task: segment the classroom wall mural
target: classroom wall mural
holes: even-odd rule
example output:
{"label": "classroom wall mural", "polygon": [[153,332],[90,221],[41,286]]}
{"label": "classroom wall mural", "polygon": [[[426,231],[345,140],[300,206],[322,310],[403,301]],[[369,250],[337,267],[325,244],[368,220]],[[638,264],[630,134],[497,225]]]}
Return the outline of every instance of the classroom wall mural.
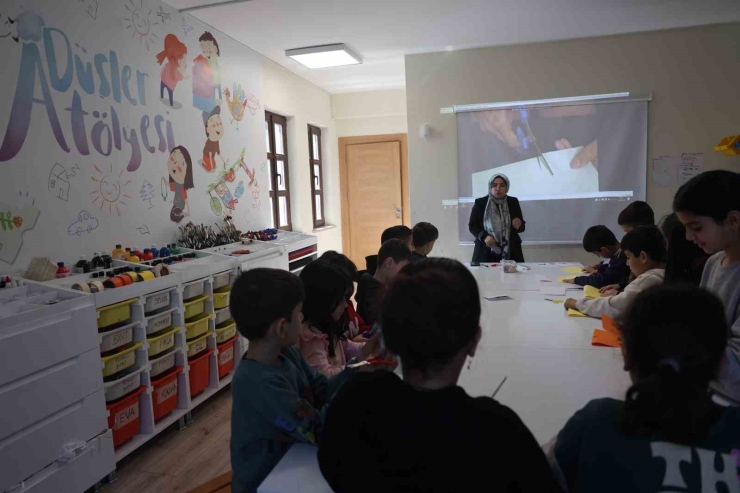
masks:
{"label": "classroom wall mural", "polygon": [[155,0],[2,0],[0,11],[0,43],[4,69],[0,75],[0,205],[0,265],[24,268],[35,255],[70,261],[83,254],[112,250],[115,244],[143,247],[175,241],[178,228],[189,222],[213,224],[230,215],[240,229],[266,228],[270,209],[262,205],[261,186],[267,183],[260,61],[249,49],[193,18]]}

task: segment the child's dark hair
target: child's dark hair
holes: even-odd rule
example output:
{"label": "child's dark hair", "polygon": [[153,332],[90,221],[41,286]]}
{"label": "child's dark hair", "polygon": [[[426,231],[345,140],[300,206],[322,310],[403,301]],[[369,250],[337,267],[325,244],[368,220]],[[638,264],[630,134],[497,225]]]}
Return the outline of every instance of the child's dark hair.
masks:
{"label": "child's dark hair", "polygon": [[680,187],[674,198],[673,207],[674,212],[687,212],[699,216],[706,216],[712,218],[715,222],[719,223],[725,220],[731,211],[740,211],[740,174],[723,170],[715,170],[706,172],[696,176]]}
{"label": "child's dark hair", "polygon": [[437,240],[439,236],[438,229],[430,223],[426,222],[420,222],[415,225],[412,232],[413,240],[413,245],[416,247],[422,247],[433,241]]}
{"label": "child's dark hair", "polygon": [[386,346],[401,359],[404,369],[414,369],[429,374],[445,366],[464,347],[476,338],[481,311],[479,290],[475,279],[469,270],[456,260],[441,258],[429,258],[406,266],[391,284],[383,300],[380,321]]}
{"label": "child's dark hair", "polygon": [[583,248],[588,252],[594,252],[598,251],[603,247],[611,247],[617,243],[617,239],[610,229],[603,225],[597,225],[589,228],[584,235],[583,242]]}
{"label": "child's dark hair", "polygon": [[641,252],[645,252],[652,261],[659,262],[664,262],[666,251],[665,238],[660,230],[657,226],[641,226],[632,230],[625,235],[621,242],[621,247],[623,251],[629,251],[635,256],[639,256]]}
{"label": "child's dark hair", "polygon": [[382,265],[388,258],[392,258],[394,262],[411,261],[412,257],[412,254],[406,242],[400,239],[392,239],[383,243],[380,248],[378,254],[378,266]]}
{"label": "child's dark hair", "polygon": [[217,56],[221,57],[220,56],[220,49],[218,43],[215,38],[210,32],[206,31],[205,30],[204,34],[199,37],[199,42],[207,41],[211,41],[214,45],[217,51]]}
{"label": "child's dark hair", "polygon": [[263,338],[274,321],[283,318],[291,322],[293,310],[304,300],[304,288],[298,277],[284,270],[261,268],[245,271],[235,282],[231,292],[230,301],[230,313],[235,322],[240,333],[249,340],[255,340]]}
{"label": "child's dark hair", "polygon": [[621,211],[618,217],[618,223],[620,226],[625,225],[635,227],[653,225],[655,224],[655,215],[653,210],[650,205],[643,201],[635,201]]}
{"label": "child's dark hair", "polygon": [[341,302],[346,299],[346,295],[350,288],[350,280],[340,268],[324,260],[316,260],[306,265],[300,274],[300,278],[303,283],[306,295],[303,305],[304,320],[317,329],[328,336],[328,353],[330,357],[335,357],[335,346],[338,340],[344,339],[344,321],[334,321],[331,314]]}
{"label": "child's dark hair", "polygon": [[622,328],[622,334],[628,369],[636,374],[639,381],[628,390],[624,407],[623,425],[626,434],[634,436],[659,436],[667,441],[696,446],[704,440],[717,417],[718,412],[708,392],[708,383],[715,376],[727,343],[728,330],[722,302],[708,291],[695,286],[685,285],[658,286],[640,293],[628,310]]}
{"label": "child's dark hair", "polygon": [[221,114],[221,110],[220,106],[216,105],[213,110],[209,113],[208,114],[204,112],[203,113],[203,120],[205,131],[206,137],[208,137],[208,123],[211,117]]}
{"label": "child's dark hair", "polygon": [[358,274],[358,270],[355,264],[347,256],[335,251],[327,251],[319,257],[319,260],[325,261],[334,265],[341,269],[347,276],[350,280],[350,289],[347,298],[351,298],[354,293],[354,284],[357,280]]}
{"label": "child's dark hair", "polygon": [[693,242],[687,240],[685,226],[681,223],[676,214],[672,213],[661,220],[661,230],[666,240],[666,255],[665,284],[688,283],[699,286],[704,265],[709,257],[704,251]]}
{"label": "child's dark hair", "polygon": [[[176,151],[180,151],[182,154],[186,163],[186,174],[184,184],[185,189],[190,189],[194,188],[193,174],[192,163],[192,159],[190,154],[188,150],[183,146],[176,146],[170,151],[170,155]],[[169,183],[175,183],[171,175],[169,178]]]}
{"label": "child's dark hair", "polygon": [[391,239],[397,239],[406,240],[411,237],[413,233],[411,229],[404,225],[398,225],[387,228],[383,232],[381,238],[381,244]]}

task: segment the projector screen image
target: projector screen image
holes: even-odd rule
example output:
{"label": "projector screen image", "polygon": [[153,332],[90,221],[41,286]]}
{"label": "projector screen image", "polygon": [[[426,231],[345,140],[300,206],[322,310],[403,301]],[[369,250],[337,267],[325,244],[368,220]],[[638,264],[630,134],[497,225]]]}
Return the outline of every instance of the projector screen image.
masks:
{"label": "projector screen image", "polygon": [[458,140],[459,234],[461,244],[475,241],[468,229],[468,221],[475,199],[488,196],[488,181],[497,174],[505,174],[512,183],[507,195],[519,198],[527,230],[521,235],[524,242],[581,242],[585,230],[592,225],[605,224],[621,237],[617,221],[618,213],[633,200],[645,200],[647,148],[647,102],[643,101],[457,113]]}

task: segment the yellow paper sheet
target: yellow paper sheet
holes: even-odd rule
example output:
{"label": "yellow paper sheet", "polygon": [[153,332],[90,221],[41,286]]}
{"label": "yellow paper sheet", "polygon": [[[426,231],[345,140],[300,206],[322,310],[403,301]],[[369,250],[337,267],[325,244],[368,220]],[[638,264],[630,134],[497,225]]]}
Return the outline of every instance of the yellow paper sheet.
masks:
{"label": "yellow paper sheet", "polygon": [[581,267],[575,266],[568,266],[570,267],[565,267],[561,268],[562,271],[569,274],[574,274],[578,275],[583,273],[583,269]]}
{"label": "yellow paper sheet", "polygon": [[586,285],[588,286],[584,286],[584,296],[587,298],[595,299],[600,297],[600,291],[599,289],[592,286]]}
{"label": "yellow paper sheet", "polygon": [[567,311],[567,315],[571,317],[586,317],[588,316],[579,311],[574,309],[568,309]]}
{"label": "yellow paper sheet", "polygon": [[569,275],[565,276],[559,276],[558,278],[558,282],[564,282],[564,280],[569,279],[574,279],[574,276],[572,275]]}

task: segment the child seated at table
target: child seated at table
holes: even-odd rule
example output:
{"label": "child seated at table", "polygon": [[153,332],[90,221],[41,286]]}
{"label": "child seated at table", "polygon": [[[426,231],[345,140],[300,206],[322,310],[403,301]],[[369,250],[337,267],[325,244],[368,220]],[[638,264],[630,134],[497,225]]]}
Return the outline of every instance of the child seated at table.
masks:
{"label": "child seated at table", "polygon": [[365,342],[365,340],[355,339],[360,337],[361,334],[370,330],[371,328],[357,312],[352,298],[355,292],[354,285],[358,277],[358,271],[356,266],[349,258],[342,254],[335,251],[326,251],[319,259],[330,263],[341,269],[351,280],[350,287],[347,297],[347,309],[343,316],[344,334],[346,337],[357,342]]}
{"label": "child seated at table", "polygon": [[426,258],[432,251],[435,243],[439,236],[438,229],[430,223],[426,222],[420,222],[415,225],[412,230],[413,252],[413,256],[412,261],[417,261]]}
{"label": "child seated at table", "polygon": [[350,294],[352,283],[341,269],[323,260],[317,260],[308,264],[299,274],[306,293],[303,308],[304,323],[298,342],[298,346],[308,364],[325,376],[331,377],[342,372],[349,360],[364,361],[378,347],[380,332],[369,339],[367,343],[349,341],[345,335],[344,319],[348,305],[347,300]]}
{"label": "child seated at table", "polygon": [[283,456],[294,442],[316,443],[320,434],[327,402],[339,387],[355,371],[347,370],[328,380],[305,362],[296,344],[302,329],[304,290],[300,280],[294,275],[282,270],[268,269],[253,269],[242,274],[233,286],[230,304],[231,313],[241,334],[249,340],[249,349],[237,367],[232,382],[233,403],[232,407],[231,464],[233,471],[231,491],[235,493],[253,493]]}
{"label": "child seated at table", "polygon": [[625,233],[626,233],[640,226],[648,226],[655,225],[655,215],[653,210],[647,202],[641,201],[634,201],[622,210],[618,216],[618,224]]}
{"label": "child seated at table", "polygon": [[[412,230],[408,227],[404,225],[396,225],[388,228],[384,230],[381,236],[381,245],[391,239],[398,239],[402,240],[407,244],[410,251],[413,250],[412,235]],[[365,256],[366,264],[366,270],[369,275],[374,275],[377,269],[378,261],[378,256],[376,255]]]}
{"label": "child seated at table", "polygon": [[583,239],[583,248],[587,251],[608,261],[584,269],[589,275],[572,278],[564,281],[583,286],[589,285],[598,288],[608,285],[618,283],[621,279],[629,276],[629,269],[626,264],[626,258],[616,237],[606,226],[599,225],[588,228]]}
{"label": "child seated at table", "polygon": [[661,221],[660,227],[666,239],[666,267],[665,284],[688,283],[698,286],[700,285],[703,269],[710,256],[694,243],[686,239],[686,228],[680,221],[675,213],[665,216]]}
{"label": "child seated at table", "polygon": [[374,275],[365,274],[360,278],[355,298],[357,302],[357,312],[363,318],[367,325],[374,325],[378,317],[383,296],[386,287],[403,267],[411,261],[412,255],[405,242],[399,239],[391,239],[381,245],[378,255],[378,268]]}
{"label": "child seated at table", "polygon": [[514,412],[489,397],[472,398],[456,383],[467,359],[475,355],[481,336],[479,321],[481,312],[480,295],[475,279],[469,270],[455,260],[434,258],[406,266],[390,286],[383,303],[381,322],[386,347],[400,358],[404,378],[389,372],[363,373],[340,389],[328,412],[318,454],[321,472],[335,492],[426,492],[481,491],[489,487],[493,491],[545,493],[559,490],[545,457],[531,433]]}
{"label": "child seated at table", "polygon": [[690,493],[740,491],[738,476],[738,451],[740,447],[740,408],[723,406],[708,391],[709,381],[715,376],[727,344],[727,326],[721,301],[709,292],[691,285],[664,285],[649,289],[639,295],[629,309],[622,326],[622,350],[625,366],[634,385],[627,391],[625,401],[606,398],[591,401],[569,420],[553,442],[545,447],[553,469],[569,492],[644,492],[677,491]]}
{"label": "child seated at table", "polygon": [[643,226],[632,230],[625,235],[621,243],[621,250],[626,257],[629,268],[635,276],[635,280],[628,285],[622,293],[612,296],[593,298],[567,299],[565,303],[565,309],[576,309],[587,315],[598,318],[604,314],[619,321],[626,311],[629,305],[640,292],[650,287],[663,283],[665,274],[664,264],[665,250],[665,240],[660,230],[655,226]]}

